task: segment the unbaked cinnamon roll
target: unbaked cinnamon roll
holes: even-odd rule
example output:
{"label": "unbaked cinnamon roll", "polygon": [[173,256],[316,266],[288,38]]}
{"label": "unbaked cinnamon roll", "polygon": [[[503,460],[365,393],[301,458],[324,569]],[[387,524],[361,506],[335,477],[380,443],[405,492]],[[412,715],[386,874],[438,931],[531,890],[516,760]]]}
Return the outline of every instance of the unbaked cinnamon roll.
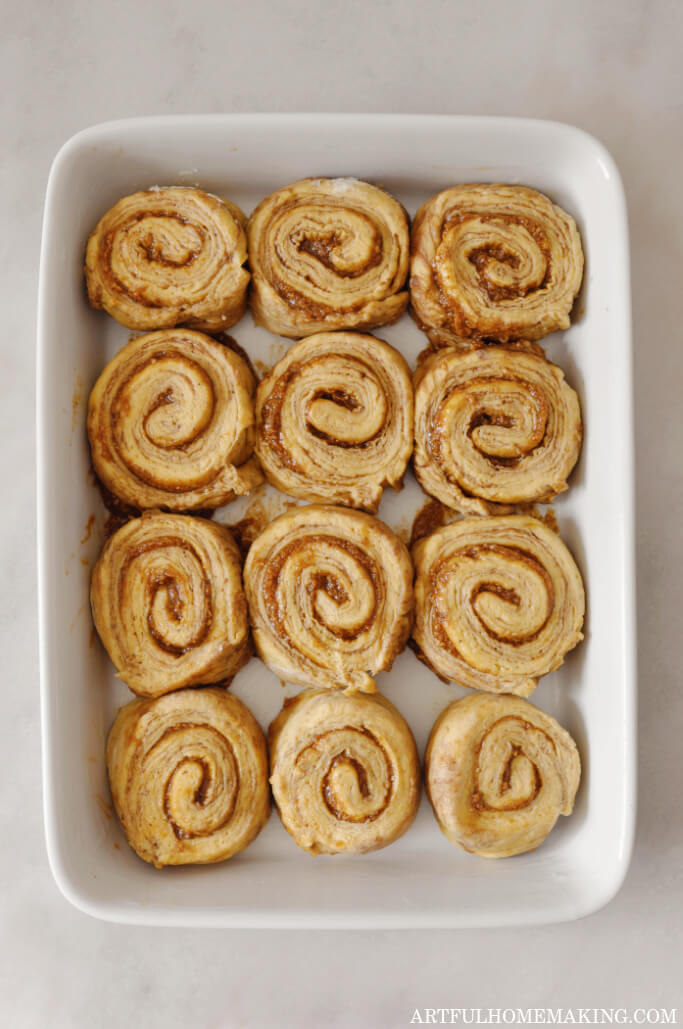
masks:
{"label": "unbaked cinnamon roll", "polygon": [[108,363],[95,384],[89,402],[87,427],[94,469],[106,488],[121,500],[139,510],[159,507],[179,511],[215,508],[249,492],[263,480],[252,454],[254,439],[253,395],[256,383],[246,363],[234,351],[207,336],[185,329],[172,329],[149,334],[131,341]]}
{"label": "unbaked cinnamon roll", "polygon": [[299,846],[312,854],[361,854],[385,847],[403,834],[413,822],[419,802],[420,770],[416,744],[407,723],[392,704],[379,694],[345,694],[341,691],[309,690],[288,701],[269,729],[269,742],[272,792],[284,826]]}
{"label": "unbaked cinnamon roll", "polygon": [[268,480],[285,493],[307,500],[339,503],[376,512],[385,484],[400,489],[412,448],[413,400],[410,372],[402,355],[387,343],[366,334],[346,332],[316,334],[295,344],[258,386],[256,405],[256,452]]}
{"label": "unbaked cinnamon roll", "polygon": [[248,222],[249,257],[253,278],[250,302],[255,320],[274,333],[294,338],[335,329],[371,328],[396,322],[409,302],[405,287],[409,263],[409,228],[407,216],[401,205],[382,189],[353,178],[300,180],[271,194],[258,205]]}
{"label": "unbaked cinnamon roll", "polygon": [[131,702],[120,710],[107,738],[107,765],[112,798],[129,844],[141,858],[159,868],[170,865],[199,864],[222,861],[245,849],[263,828],[270,814],[267,751],[264,733],[246,706],[223,688],[210,688],[195,690],[185,690],[152,700]]}
{"label": "unbaked cinnamon roll", "polygon": [[462,351],[450,348],[439,350],[420,365],[415,378],[415,474],[423,489],[442,503],[463,513],[482,514],[496,513],[499,506],[523,502],[548,501],[567,488],[567,479],[579,457],[583,429],[578,397],[565,380],[562,370],[547,360],[536,345],[534,350],[509,344]]}
{"label": "unbaked cinnamon roll", "polygon": [[580,778],[580,757],[574,740],[556,720],[541,711],[528,701],[508,695],[496,696],[477,694],[453,702],[438,718],[432,730],[425,757],[425,780],[427,792],[439,825],[448,839],[471,853],[490,858],[507,857],[534,849],[546,839],[560,815],[571,815]]}
{"label": "unbaked cinnamon roll", "polygon": [[153,697],[186,686],[216,682],[233,677],[250,656],[246,600],[242,589],[239,551],[228,529],[206,519],[150,511],[126,523],[109,538],[93,570],[90,597],[94,624],[119,676],[138,696]]}
{"label": "unbaked cinnamon roll", "polygon": [[451,523],[417,542],[412,550],[417,574],[415,586],[416,614],[413,635],[423,659],[443,678],[474,689],[527,696],[535,689],[538,677],[559,667],[567,653],[582,639],[585,598],[582,577],[567,547],[556,533],[536,518],[521,515],[484,518],[470,517]]}
{"label": "unbaked cinnamon roll", "polygon": [[375,688],[373,674],[390,668],[409,636],[413,607],[412,564],[406,547],[384,523],[364,513],[325,505],[316,505],[291,511],[274,520],[252,543],[244,568],[244,580],[256,649],[263,662],[283,680],[300,685],[335,687],[372,692]]}
{"label": "unbaked cinnamon roll", "polygon": [[571,308],[581,285],[584,261],[580,237],[573,218],[542,194],[524,186],[469,184],[450,188],[429,199],[418,211],[413,224],[410,288],[411,303],[419,324],[431,335],[452,335],[456,338],[489,339],[504,342],[514,339],[537,340],[556,330],[569,328]]}
{"label": "unbaked cinnamon roll", "polygon": [[168,187],[141,191],[121,199],[100,220],[89,238],[86,252],[85,271],[89,301],[94,308],[102,308],[127,328],[144,331],[182,325],[207,331],[227,330],[244,314],[249,273],[243,268],[247,255],[244,215],[236,205],[193,187]]}

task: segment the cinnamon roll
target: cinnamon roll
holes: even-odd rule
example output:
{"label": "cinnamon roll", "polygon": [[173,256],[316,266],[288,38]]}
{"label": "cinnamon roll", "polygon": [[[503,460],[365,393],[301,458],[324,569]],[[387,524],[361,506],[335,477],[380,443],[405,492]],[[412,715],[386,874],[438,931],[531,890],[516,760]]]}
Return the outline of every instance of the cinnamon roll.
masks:
{"label": "cinnamon roll", "polygon": [[239,551],[227,527],[197,517],[149,512],[128,522],[109,538],[93,570],[90,597],[94,624],[120,678],[139,696],[152,697],[186,686],[217,682],[234,676],[250,656],[246,603],[241,582]]}
{"label": "cinnamon roll", "polygon": [[419,802],[420,770],[416,745],[409,727],[394,706],[380,694],[345,694],[339,691],[309,690],[288,701],[269,729],[269,742],[272,792],[284,826],[299,846],[312,854],[361,854],[385,847],[402,835],[413,822]]}
{"label": "cinnamon roll", "polygon": [[405,287],[409,263],[409,227],[406,212],[396,200],[380,188],[353,178],[308,178],[280,189],[263,200],[252,214],[248,224],[249,255],[253,278],[250,302],[256,322],[281,335],[298,339],[322,331],[352,328],[371,328],[395,322],[407,308],[408,296]]}
{"label": "cinnamon roll", "polygon": [[243,267],[247,257],[245,217],[236,205],[193,187],[167,187],[142,191],[120,199],[100,220],[89,238],[86,251],[85,272],[89,300],[93,307],[105,310],[127,328],[144,331],[182,325],[207,331],[226,329],[235,324],[244,313],[249,274]]}
{"label": "cinnamon roll", "polygon": [[538,677],[559,667],[564,657],[582,638],[585,598],[582,577],[569,551],[557,534],[536,518],[521,515],[484,518],[470,517],[451,523],[419,541],[414,545],[416,618],[413,635],[420,652],[428,664],[443,678],[477,690],[528,696],[535,688]]}
{"label": "cinnamon roll", "polygon": [[249,492],[263,480],[256,461],[251,457],[254,440],[253,396],[256,383],[246,363],[234,351],[207,336],[185,329],[172,329],[149,334],[131,341],[108,363],[95,384],[89,402],[87,426],[94,469],[106,488],[121,500],[139,510],[160,507],[180,511],[215,508]]}
{"label": "cinnamon roll", "polygon": [[528,701],[508,695],[496,696],[477,694],[453,702],[438,718],[432,730],[425,757],[425,781],[428,796],[440,827],[449,840],[473,854],[493,858],[507,857],[532,850],[543,842],[554,826],[560,814],[571,815],[580,778],[580,758],[575,742],[563,727]]}
{"label": "cinnamon roll", "polygon": [[452,335],[456,338],[489,339],[504,342],[514,339],[537,340],[556,330],[569,328],[571,308],[581,285],[584,261],[580,237],[574,220],[542,194],[524,186],[469,184],[450,188],[429,199],[418,211],[413,224],[410,288],[411,303],[419,324],[431,335]]}
{"label": "cinnamon roll", "polygon": [[134,700],[120,710],[107,738],[107,767],[114,806],[130,845],[142,859],[160,868],[167,865],[201,864],[222,861],[245,849],[263,828],[270,814],[267,751],[264,733],[246,706],[223,688],[209,688],[197,690],[185,690],[152,700]]}
{"label": "cinnamon roll", "polygon": [[412,448],[413,400],[410,373],[404,358],[392,346],[372,336],[349,332],[318,334],[296,343],[258,386],[256,405],[256,452],[268,480],[285,493],[308,500],[332,502],[377,511],[384,485],[400,488]]}
{"label": "cinnamon roll", "polygon": [[562,370],[547,360],[539,350],[510,344],[463,351],[450,348],[439,350],[420,365],[415,378],[415,474],[424,490],[447,506],[468,514],[495,514],[500,505],[537,501],[547,502],[567,488],[567,479],[579,457],[583,429],[578,397],[565,380]]}
{"label": "cinnamon roll", "polygon": [[285,513],[269,525],[251,545],[244,568],[244,580],[256,649],[263,662],[283,680],[297,684],[374,691],[374,673],[389,669],[409,636],[413,604],[412,583],[413,571],[408,551],[398,537],[380,521],[362,512],[317,504]]}

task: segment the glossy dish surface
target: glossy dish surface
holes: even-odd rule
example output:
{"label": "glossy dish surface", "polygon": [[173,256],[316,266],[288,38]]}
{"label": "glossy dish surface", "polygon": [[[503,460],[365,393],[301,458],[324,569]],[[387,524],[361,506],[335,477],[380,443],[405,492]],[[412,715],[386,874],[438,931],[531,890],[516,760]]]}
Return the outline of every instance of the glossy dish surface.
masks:
{"label": "glossy dish surface", "polygon": [[[569,125],[512,119],[419,116],[213,115],[140,119],[96,125],[69,140],[54,160],[47,191],[41,261],[38,343],[38,468],[40,632],[45,823],[50,862],[60,890],[81,910],[112,921],[157,925],[332,928],[463,927],[539,924],[581,917],[606,904],[621,886],[630,858],[635,816],[635,676],[630,299],[626,210],[619,173],[601,143]],[[459,851],[441,834],[424,795],[414,825],[389,848],[362,855],[310,857],[293,845],[275,813],[249,849],[223,865],[153,870],[129,849],[111,806],[105,769],[105,737],[119,707],[132,699],[94,635],[88,603],[90,573],[103,544],[106,513],[92,479],[85,427],[88,394],[106,362],[128,341],[129,331],[87,304],[83,274],[85,243],[98,218],[121,197],[154,185],[195,185],[236,202],[247,215],[271,192],[306,176],[352,176],[383,185],[412,216],[429,197],[456,183],[497,182],[528,185],[547,194],[576,219],[586,255],[585,276],[569,329],[546,338],[540,344],[580,397],[585,433],[580,459],[554,508],[559,528],[581,571],[588,597],[584,640],[556,671],[542,678],[532,701],[572,733],[581,754],[583,773],[573,815],[561,820],[539,850],[494,863]],[[422,757],[432,723],[448,704],[469,691],[443,683],[406,648],[389,671],[377,674],[377,687],[405,716]],[[256,657],[235,678],[231,691],[248,705],[264,730],[298,687],[283,685]],[[405,539],[425,498],[409,470],[402,493],[386,487],[377,515]],[[249,311],[229,332],[261,370],[281,359],[291,343],[254,325]],[[396,324],[371,331],[400,351],[412,369],[427,340],[407,314]],[[218,510],[216,520],[233,524],[248,514],[253,495]],[[268,486],[258,496],[271,518],[282,512],[284,498]]]}

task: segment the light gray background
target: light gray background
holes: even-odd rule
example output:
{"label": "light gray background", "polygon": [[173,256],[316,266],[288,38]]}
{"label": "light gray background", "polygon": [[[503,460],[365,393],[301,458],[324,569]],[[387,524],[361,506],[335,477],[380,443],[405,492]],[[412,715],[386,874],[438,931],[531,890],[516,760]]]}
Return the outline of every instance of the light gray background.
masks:
{"label": "light gray background", "polygon": [[[157,0],[12,4],[2,0],[0,109],[2,120],[0,262],[3,290],[1,429],[3,470],[1,623],[3,673],[0,736],[1,881],[0,914],[0,1023],[9,1026],[390,1026],[407,1024],[416,1006],[677,1006],[683,1021],[681,986],[683,879],[680,734],[683,718],[680,648],[683,342],[681,335],[683,280],[683,7],[678,2],[455,0],[307,0],[278,4],[208,0],[163,4]],[[135,929],[98,923],[70,908],[51,881],[43,841],[40,783],[34,505],[34,349],[36,293],[43,196],[50,163],[61,142],[83,126],[111,118],[148,114],[267,110],[438,112],[537,116],[573,122],[600,137],[613,153],[625,179],[631,224],[635,348],[640,716],[639,828],[631,871],[620,895],[603,912],[577,923],[523,931],[364,933],[272,933]]]}

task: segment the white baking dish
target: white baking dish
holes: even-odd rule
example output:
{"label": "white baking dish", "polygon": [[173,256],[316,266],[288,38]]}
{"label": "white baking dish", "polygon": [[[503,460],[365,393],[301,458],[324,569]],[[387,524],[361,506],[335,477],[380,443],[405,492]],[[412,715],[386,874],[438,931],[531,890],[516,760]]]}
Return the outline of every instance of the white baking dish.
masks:
{"label": "white baking dish", "polygon": [[[70,139],[54,161],[47,190],[39,296],[38,414],[39,566],[45,818],[49,857],[58,886],[76,906],[94,915],[123,922],[196,926],[349,927],[490,926],[547,922],[584,916],[609,901],[626,874],[633,836],[635,797],[635,667],[630,306],[626,212],[619,174],[603,146],[579,130],[561,124],[508,119],[408,116],[220,115],[139,119],[95,126]],[[504,861],[491,862],[459,852],[442,836],[425,800],[412,830],[393,846],[365,857],[310,857],[295,846],[274,813],[265,831],[244,854],[222,865],[156,871],[130,852],[110,808],[104,761],[104,739],[116,708],[131,696],[118,681],[91,628],[88,600],[89,573],[103,541],[104,509],[90,477],[84,418],[88,390],[107,359],[128,337],[127,331],[87,305],[81,273],[85,241],[97,218],[122,195],[155,184],[197,184],[234,200],[248,213],[266,193],[302,175],[354,175],[386,186],[412,213],[426,197],[453,183],[472,181],[522,182],[546,192],[577,218],[587,255],[585,283],[572,329],[544,342],[582,398],[586,443],[569,491],[555,503],[560,529],[582,568],[589,598],[585,640],[558,671],[542,680],[532,700],[568,728],[579,743],[585,769],[574,815],[560,823],[539,851]],[[442,683],[406,651],[378,684],[409,720],[421,750],[438,711],[464,691]],[[232,686],[266,727],[289,692],[254,658]],[[253,325],[248,315],[232,331],[253,358],[271,364],[287,344]],[[405,530],[423,497],[410,476],[403,494],[388,493],[378,514],[389,523]],[[400,348],[412,364],[425,339],[407,316],[397,326],[376,333]],[[220,512],[222,521],[237,520],[245,502]]]}

